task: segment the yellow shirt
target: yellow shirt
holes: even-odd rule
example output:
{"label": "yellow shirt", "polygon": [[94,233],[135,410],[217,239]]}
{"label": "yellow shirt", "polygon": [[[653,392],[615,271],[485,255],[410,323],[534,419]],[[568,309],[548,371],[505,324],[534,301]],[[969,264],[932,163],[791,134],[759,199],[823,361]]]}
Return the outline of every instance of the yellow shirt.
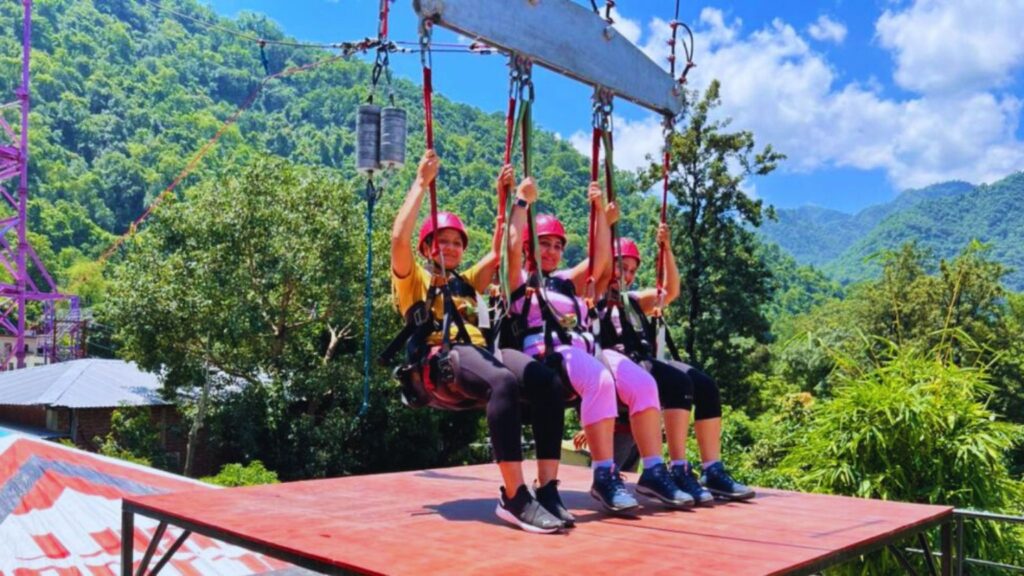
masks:
{"label": "yellow shirt", "polygon": [[[393,297],[399,312],[404,316],[407,310],[415,304],[426,299],[431,280],[431,274],[418,263],[414,262],[412,271],[405,278],[398,278],[392,269],[392,281]],[[452,295],[457,309],[464,320],[466,330],[474,345],[486,347],[486,340],[477,326],[476,298]],[[481,270],[481,266],[475,265],[459,275],[472,286],[476,286]],[[443,299],[438,295],[432,304],[434,315],[438,321],[443,320]],[[428,345],[441,345],[442,333],[434,332],[428,339]],[[451,338],[456,338],[457,328],[453,322],[450,329]]]}

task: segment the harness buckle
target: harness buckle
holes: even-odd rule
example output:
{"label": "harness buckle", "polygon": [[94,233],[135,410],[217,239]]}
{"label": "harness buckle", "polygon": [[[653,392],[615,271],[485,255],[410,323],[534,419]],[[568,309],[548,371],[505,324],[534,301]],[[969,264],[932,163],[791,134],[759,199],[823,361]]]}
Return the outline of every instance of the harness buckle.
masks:
{"label": "harness buckle", "polygon": [[435,388],[441,386],[447,389],[453,387],[456,381],[458,368],[456,360],[450,352],[440,352],[433,359],[433,367],[436,371],[431,374]]}
{"label": "harness buckle", "polygon": [[422,306],[413,311],[412,317],[414,322],[416,326],[421,326],[426,323],[429,319],[430,315],[432,311],[426,306]]}
{"label": "harness buckle", "polygon": [[563,328],[568,329],[575,329],[578,325],[578,319],[575,313],[569,312],[562,316],[558,319],[559,323]]}

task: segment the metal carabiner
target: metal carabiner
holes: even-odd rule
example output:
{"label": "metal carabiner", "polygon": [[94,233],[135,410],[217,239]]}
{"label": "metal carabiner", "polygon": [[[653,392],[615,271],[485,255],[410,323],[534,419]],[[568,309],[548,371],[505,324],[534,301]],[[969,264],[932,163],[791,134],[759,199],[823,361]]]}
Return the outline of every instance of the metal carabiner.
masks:
{"label": "metal carabiner", "polygon": [[424,68],[432,69],[432,55],[430,47],[432,32],[432,21],[426,17],[420,20],[419,33],[419,41],[421,62]]}

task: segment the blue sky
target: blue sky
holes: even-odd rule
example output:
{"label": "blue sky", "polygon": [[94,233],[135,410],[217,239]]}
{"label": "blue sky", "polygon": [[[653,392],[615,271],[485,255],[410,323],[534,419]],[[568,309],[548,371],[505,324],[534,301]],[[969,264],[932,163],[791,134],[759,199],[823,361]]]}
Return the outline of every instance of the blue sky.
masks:
{"label": "blue sky", "polygon": [[[899,190],[951,179],[987,183],[1024,168],[1024,127],[1020,122],[1024,93],[1024,0],[795,0],[698,3],[682,1],[680,16],[697,35],[696,68],[690,76],[691,87],[702,88],[714,77],[722,81],[722,114],[733,119],[732,127],[752,131],[759,145],[769,143],[790,157],[775,174],[750,180],[749,191],[780,208],[814,204],[850,212],[891,199]],[[243,10],[267,14],[294,38],[315,41],[340,41],[375,35],[378,0],[207,0],[218,13],[232,18]],[[508,74],[502,57],[438,53],[434,64],[436,89],[452,99],[492,111],[504,110]],[[545,71],[537,73],[535,115],[538,123],[583,148],[588,137],[590,89]],[[674,0],[618,0],[617,29],[659,63],[663,63]],[[656,152],[660,133],[657,117],[635,105],[616,103],[617,161],[623,169],[640,165],[646,153]],[[398,40],[416,40],[416,23],[410,0],[392,3],[391,38]],[[420,72],[417,55],[392,57],[395,73],[419,82]],[[434,36],[437,42],[460,40],[443,30]]]}

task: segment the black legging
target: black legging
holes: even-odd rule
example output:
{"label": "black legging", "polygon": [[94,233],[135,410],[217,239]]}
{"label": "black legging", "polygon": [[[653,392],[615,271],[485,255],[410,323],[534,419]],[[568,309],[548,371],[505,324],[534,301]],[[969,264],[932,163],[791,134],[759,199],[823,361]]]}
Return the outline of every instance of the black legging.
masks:
{"label": "black legging", "polygon": [[650,372],[657,382],[662,409],[679,409],[690,410],[696,403],[695,420],[702,420],[721,417],[722,411],[719,388],[717,384],[710,376],[698,369],[683,362],[652,360]]}
{"label": "black legging", "polygon": [[461,344],[453,346],[459,357],[459,383],[466,391],[488,399],[486,409],[489,431],[495,458],[498,462],[515,462],[523,460],[521,437],[522,420],[520,400],[529,402],[531,419],[538,459],[559,459],[561,455],[561,443],[564,425],[564,403],[561,382],[555,373],[543,364],[517,350],[501,349],[502,361],[498,360],[486,350],[472,345]]}

